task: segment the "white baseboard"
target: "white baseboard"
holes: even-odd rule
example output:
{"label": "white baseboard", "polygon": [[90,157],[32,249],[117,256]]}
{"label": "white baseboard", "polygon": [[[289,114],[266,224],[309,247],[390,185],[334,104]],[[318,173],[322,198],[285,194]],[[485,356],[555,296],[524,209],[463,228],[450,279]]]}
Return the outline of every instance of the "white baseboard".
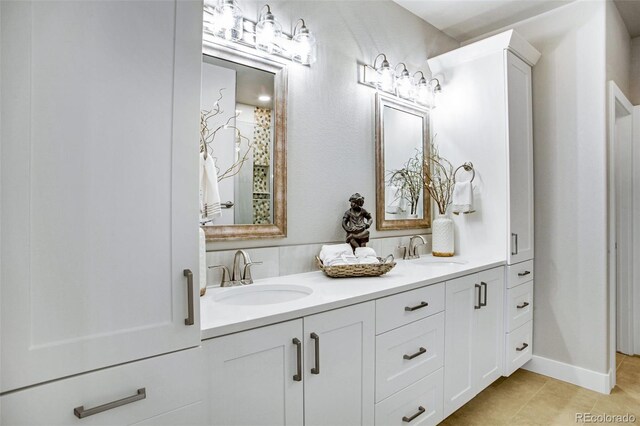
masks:
{"label": "white baseboard", "polygon": [[612,380],[611,373],[607,374],[601,373],[542,357],[534,355],[531,360],[521,368],[556,379],[563,381],[601,393],[606,394],[610,393]]}

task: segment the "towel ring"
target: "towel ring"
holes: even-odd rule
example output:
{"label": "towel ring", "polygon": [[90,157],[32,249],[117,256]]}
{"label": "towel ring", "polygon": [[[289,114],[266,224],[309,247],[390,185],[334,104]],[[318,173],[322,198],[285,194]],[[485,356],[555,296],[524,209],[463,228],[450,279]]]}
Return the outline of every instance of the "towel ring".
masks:
{"label": "towel ring", "polygon": [[463,169],[468,172],[473,172],[470,182],[474,182],[473,181],[475,177],[475,170],[473,164],[470,162],[466,162],[460,166],[454,171],[453,175],[454,183],[456,180],[456,176],[459,170]]}

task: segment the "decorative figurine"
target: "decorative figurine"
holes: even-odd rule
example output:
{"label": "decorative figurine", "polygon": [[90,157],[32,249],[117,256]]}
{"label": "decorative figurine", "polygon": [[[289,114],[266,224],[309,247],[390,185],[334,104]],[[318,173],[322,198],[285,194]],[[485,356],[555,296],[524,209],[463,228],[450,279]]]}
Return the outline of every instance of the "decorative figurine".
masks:
{"label": "decorative figurine", "polygon": [[346,241],[354,250],[358,247],[365,247],[369,239],[370,234],[368,229],[371,225],[373,221],[372,216],[367,210],[362,207],[364,203],[364,198],[360,193],[355,193],[350,198],[351,208],[344,213],[342,224],[343,229],[347,232]]}

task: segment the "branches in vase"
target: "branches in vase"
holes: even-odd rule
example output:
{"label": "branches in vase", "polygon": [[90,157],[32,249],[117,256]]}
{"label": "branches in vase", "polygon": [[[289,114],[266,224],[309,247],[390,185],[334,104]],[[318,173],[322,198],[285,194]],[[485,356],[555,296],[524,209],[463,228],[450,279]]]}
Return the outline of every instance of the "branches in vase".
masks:
{"label": "branches in vase", "polygon": [[410,214],[417,214],[418,205],[422,190],[425,184],[423,169],[423,157],[422,152],[417,149],[415,155],[409,158],[401,169],[391,170],[386,173],[388,177],[387,182],[389,186],[398,188],[399,197],[406,200],[410,206]]}
{"label": "branches in vase", "polygon": [[425,188],[438,207],[439,213],[444,216],[448,207],[451,203],[454,186],[454,170],[452,164],[445,158],[439,155],[439,151],[436,145],[432,143],[430,155],[424,160],[424,172]]}
{"label": "branches in vase", "polygon": [[200,152],[205,152],[205,157],[213,154],[213,144],[217,135],[220,130],[234,130],[235,138],[234,142],[236,146],[241,147],[243,141],[246,141],[247,149],[243,153],[241,148],[237,150],[237,155],[234,161],[225,171],[221,173],[217,163],[217,158],[213,157],[218,176],[218,182],[224,179],[232,177],[238,174],[245,162],[249,160],[249,153],[253,150],[255,142],[242,135],[240,131],[236,126],[232,124],[239,115],[238,113],[229,117],[224,124],[217,126],[213,131],[210,127],[210,121],[224,113],[220,105],[223,95],[223,87],[219,92],[219,97],[211,110],[201,110],[200,123]]}

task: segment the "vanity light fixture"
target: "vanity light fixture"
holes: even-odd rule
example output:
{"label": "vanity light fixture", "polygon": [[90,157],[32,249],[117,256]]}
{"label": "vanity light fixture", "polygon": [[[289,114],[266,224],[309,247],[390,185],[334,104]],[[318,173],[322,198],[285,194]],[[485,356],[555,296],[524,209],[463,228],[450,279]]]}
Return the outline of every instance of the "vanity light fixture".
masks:
{"label": "vanity light fixture", "polygon": [[235,0],[219,0],[219,4],[215,9],[214,22],[214,26],[217,33],[216,35],[227,40],[234,41],[242,39],[243,35],[243,20],[242,11]]}
{"label": "vanity light fixture", "polygon": [[[385,54],[381,53],[374,60],[373,67],[377,75],[375,82],[376,87],[380,90],[388,92],[394,92],[395,88],[395,72],[390,66]],[[380,66],[376,67],[377,60],[381,57],[383,58]]]}
{"label": "vanity light fixture", "polygon": [[415,82],[415,78],[417,74],[421,75],[420,79],[415,83],[414,98],[418,103],[425,105],[430,106],[432,97],[432,93],[430,85],[427,81],[422,71],[417,71],[413,76]]}
{"label": "vanity light fixture", "polygon": [[[430,90],[431,94],[431,98],[430,107],[434,109],[437,105],[437,100],[440,95],[442,91],[442,89],[439,80],[436,78],[432,78],[429,82]],[[435,85],[433,84],[435,81]]]}
{"label": "vanity light fixture", "polygon": [[294,27],[293,36],[291,41],[292,49],[292,60],[305,65],[310,65],[316,62],[316,40],[314,35],[307,28],[304,21],[301,17]]}
{"label": "vanity light fixture", "polygon": [[[279,43],[282,33],[282,27],[271,12],[270,6],[267,4],[263,6],[256,26],[256,30],[255,45],[257,49],[264,51],[270,54],[281,50]],[[263,12],[266,7],[266,13]]]}
{"label": "vanity light fixture", "polygon": [[401,62],[396,65],[395,69],[396,71],[401,64],[404,67],[398,76],[396,82],[397,94],[401,97],[407,99],[411,98],[413,94],[413,83],[408,70],[405,63]]}

